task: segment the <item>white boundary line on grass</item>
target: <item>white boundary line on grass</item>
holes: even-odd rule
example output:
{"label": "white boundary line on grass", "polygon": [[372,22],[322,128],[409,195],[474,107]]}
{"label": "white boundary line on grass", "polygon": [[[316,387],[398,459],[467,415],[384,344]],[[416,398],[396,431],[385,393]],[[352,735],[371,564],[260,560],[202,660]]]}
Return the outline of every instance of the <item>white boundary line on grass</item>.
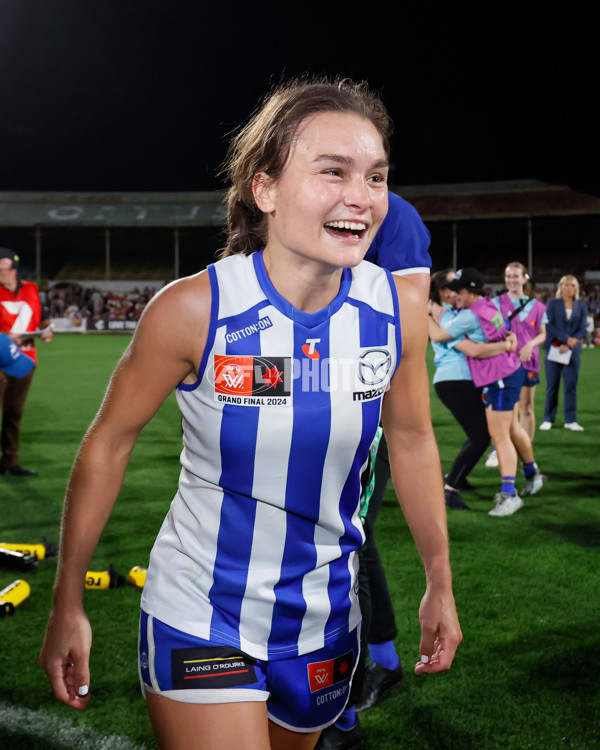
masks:
{"label": "white boundary line on grass", "polygon": [[0,701],[0,726],[25,735],[42,739],[49,743],[48,748],[55,744],[75,750],[147,750],[147,746],[134,743],[126,737],[113,734],[104,734],[90,727],[77,725],[56,715],[41,710],[37,711]]}

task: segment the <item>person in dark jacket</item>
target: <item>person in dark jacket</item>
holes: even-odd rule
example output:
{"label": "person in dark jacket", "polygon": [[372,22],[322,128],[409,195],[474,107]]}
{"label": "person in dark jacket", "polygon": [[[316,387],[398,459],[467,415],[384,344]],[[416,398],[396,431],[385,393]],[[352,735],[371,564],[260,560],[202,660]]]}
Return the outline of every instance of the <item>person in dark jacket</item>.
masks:
{"label": "person in dark jacket", "polygon": [[583,427],[578,424],[576,416],[577,396],[577,385],[582,345],[582,340],[585,335],[588,311],[586,303],[579,299],[579,282],[573,275],[566,275],[560,279],[555,297],[548,302],[546,310],[548,319],[546,340],[543,346],[546,352],[545,366],[546,378],[546,393],[544,418],[539,430],[548,430],[552,428],[558,408],[558,395],[561,376],[564,382],[564,428],[574,431],[584,431]]}

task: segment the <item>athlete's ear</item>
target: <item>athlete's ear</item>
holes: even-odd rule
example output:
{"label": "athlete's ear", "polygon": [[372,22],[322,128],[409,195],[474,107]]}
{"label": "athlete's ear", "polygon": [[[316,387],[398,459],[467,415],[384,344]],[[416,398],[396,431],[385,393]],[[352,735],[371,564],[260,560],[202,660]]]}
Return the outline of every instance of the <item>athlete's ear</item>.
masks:
{"label": "athlete's ear", "polygon": [[274,191],[274,180],[265,172],[260,172],[253,176],[252,188],[254,199],[258,208],[264,213],[270,213],[275,210]]}

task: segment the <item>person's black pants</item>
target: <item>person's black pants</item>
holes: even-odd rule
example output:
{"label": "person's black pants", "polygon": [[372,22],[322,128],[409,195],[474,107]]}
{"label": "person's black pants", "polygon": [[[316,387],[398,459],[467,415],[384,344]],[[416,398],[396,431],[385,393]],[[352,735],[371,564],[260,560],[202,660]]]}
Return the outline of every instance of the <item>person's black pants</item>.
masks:
{"label": "person's black pants", "polygon": [[481,396],[481,389],[476,387],[471,380],[455,380],[453,381],[442,381],[434,384],[435,391],[441,401],[450,411],[465,433],[467,437],[453,463],[452,469],[447,476],[446,483],[451,487],[459,489],[470,472],[478,462],[489,446],[490,440],[484,408]]}

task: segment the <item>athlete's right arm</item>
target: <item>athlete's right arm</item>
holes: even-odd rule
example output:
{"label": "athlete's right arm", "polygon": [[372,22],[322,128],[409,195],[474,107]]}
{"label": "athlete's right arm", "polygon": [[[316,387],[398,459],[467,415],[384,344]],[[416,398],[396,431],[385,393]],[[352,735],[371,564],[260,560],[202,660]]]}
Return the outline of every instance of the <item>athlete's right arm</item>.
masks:
{"label": "athlete's right arm", "polygon": [[53,606],[39,661],[46,672],[57,698],[73,708],[85,708],[89,695],[79,695],[90,687],[89,656],[91,644],[91,630],[83,606],[84,579],[97,543],[119,493],[129,458],[140,431],[150,420],[166,398],[180,382],[193,382],[197,376],[208,332],[210,313],[210,286],[207,272],[171,284],[159,293],[146,308],[133,338],[115,370],[99,411],[82,441],[73,469],[64,504],[58,565],[54,590]]}
{"label": "athlete's right arm", "polygon": [[517,346],[517,339],[514,333],[508,331],[506,339],[497,342],[479,343],[474,342],[466,338],[455,345],[455,348],[470,357],[476,359],[485,359],[494,357],[507,352],[515,351]]}

